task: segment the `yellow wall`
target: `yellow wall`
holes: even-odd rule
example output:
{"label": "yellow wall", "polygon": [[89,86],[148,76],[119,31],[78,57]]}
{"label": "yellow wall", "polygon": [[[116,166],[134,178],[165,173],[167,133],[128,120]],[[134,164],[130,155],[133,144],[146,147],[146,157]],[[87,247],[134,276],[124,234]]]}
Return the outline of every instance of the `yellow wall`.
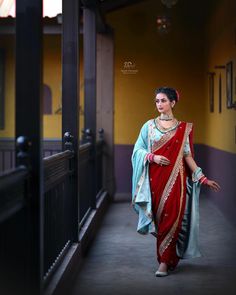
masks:
{"label": "yellow wall", "polygon": [[[210,113],[208,102],[206,99],[205,104],[207,111],[206,129],[207,137],[204,141],[205,144],[215,147],[219,149],[234,153],[236,153],[236,140],[235,136],[236,120],[236,109],[226,109],[226,79],[225,70],[217,70],[213,68],[217,65],[226,65],[226,63],[232,60],[234,61],[234,88],[233,86],[234,100],[236,101],[235,85],[236,65],[236,17],[235,13],[236,9],[236,1],[232,0],[225,1],[221,1],[209,20],[206,29],[206,72],[211,71],[215,72],[215,109],[213,113]],[[222,77],[222,113],[218,113],[219,91],[219,78],[220,72]],[[207,84],[207,78],[206,80],[206,86]],[[206,92],[206,98],[208,95]]]}
{"label": "yellow wall", "polygon": [[[203,27],[184,22],[184,15],[181,15],[181,8],[177,11],[177,6],[172,8],[173,26],[171,32],[165,36],[158,35],[155,24],[157,15],[161,13],[162,8],[159,1],[151,0],[113,12],[108,15],[108,21],[115,31],[115,144],[133,144],[141,126],[146,120],[157,115],[153,102],[155,88],[163,85],[167,85],[177,88],[181,94],[181,99],[175,110],[176,117],[180,119],[193,122],[195,126],[195,143],[201,143],[230,152],[236,153],[235,135],[236,117],[236,111],[226,109],[225,71],[222,72],[222,113],[218,114],[218,83],[219,71],[216,71],[215,84],[215,113],[209,113],[208,81],[207,72],[214,70],[215,65],[225,64],[231,59],[236,61],[236,19],[235,15],[236,7],[236,1],[232,0],[218,1],[219,4],[211,7],[207,23]],[[132,61],[135,65],[136,74],[123,74],[125,61]]]}
{"label": "yellow wall", "polygon": [[62,77],[61,64],[61,40],[60,36],[53,36],[48,35],[44,37],[44,43],[43,66],[43,82],[51,87],[52,95],[52,109],[53,115],[43,115],[43,132],[45,138],[61,138],[61,120],[62,118],[60,114],[53,114],[61,105],[61,97],[62,93],[61,84]]}
{"label": "yellow wall", "polygon": [[[44,37],[44,56],[43,65],[44,67],[43,82],[51,86],[53,99],[53,115],[44,115],[44,121],[43,119],[44,128],[44,138],[61,138],[62,122],[62,118],[61,114],[58,115],[54,113],[58,108],[61,104],[62,89],[61,87],[62,79],[61,56],[61,36],[52,36],[48,35]],[[84,95],[83,72],[83,68],[82,37],[80,40],[80,96],[80,104],[81,108],[80,117],[80,135],[84,125],[84,116],[83,112],[84,104]]]}
{"label": "yellow wall", "polygon": [[[202,35],[183,23],[184,18],[173,15],[173,27],[171,32],[165,36],[161,36],[157,33],[156,24],[156,17],[161,11],[160,1],[145,1],[145,2],[135,5],[110,13],[107,19],[110,25],[114,28],[115,34],[115,144],[133,144],[135,141],[140,128],[143,123],[150,118],[157,116],[154,103],[154,91],[157,87],[164,86],[171,86],[177,88],[181,95],[181,99],[175,109],[175,114],[178,119],[193,122],[195,126],[195,142],[200,143],[204,142],[204,128],[205,124],[204,109],[202,112],[202,105],[204,101],[204,67]],[[135,64],[136,74],[123,74],[124,62],[131,61]]]}
{"label": "yellow wall", "polygon": [[[62,93],[61,84],[62,80],[61,59],[61,37],[58,35],[44,35],[43,62],[43,83],[47,84],[51,88],[52,94],[52,115],[43,115],[43,130],[44,138],[61,138],[61,123],[62,119],[61,114],[57,114],[55,113],[61,105],[61,97]],[[15,131],[15,68],[14,45],[14,36],[1,36],[0,45],[1,48],[5,48],[6,53],[5,88],[5,129],[0,131],[0,137],[9,138],[14,137]],[[82,109],[84,105],[83,76],[83,64],[81,61],[80,74],[81,79],[80,96],[80,102]],[[84,115],[80,114],[80,131],[83,127],[84,119]],[[81,60],[82,58],[82,52],[81,54]]]}
{"label": "yellow wall", "polygon": [[[236,2],[232,0],[218,1],[220,4],[209,14],[207,26],[203,28],[186,23],[178,5],[172,9],[172,31],[165,36],[159,36],[156,27],[156,18],[163,7],[159,1],[150,0],[109,13],[106,21],[114,28],[115,38],[115,144],[134,144],[141,126],[145,121],[156,116],[154,101],[154,91],[158,86],[167,85],[177,88],[182,98],[175,108],[175,115],[178,119],[193,122],[195,127],[194,138],[195,143],[201,143],[230,152],[236,153],[235,135],[236,117],[236,111],[226,109],[225,85],[225,71],[222,71],[222,113],[218,114],[218,81],[219,71],[216,71],[215,88],[215,113],[210,113],[209,109],[207,72],[214,70],[215,65],[225,64],[231,59],[236,60],[236,45],[235,34],[236,22],[234,13],[236,9]],[[51,87],[53,99],[53,115],[44,115],[44,138],[61,138],[61,115],[54,114],[61,102],[61,41],[60,36],[44,36],[44,64],[43,81]],[[7,36],[1,36],[0,46],[7,48],[6,65],[6,83],[5,87],[6,99],[6,130],[0,130],[0,137],[14,137],[14,38]],[[80,71],[81,85],[80,98],[82,109],[84,104],[83,85],[83,64],[81,63]],[[134,64],[131,73],[127,73],[124,63],[130,61]],[[83,113],[80,117],[80,130],[83,126]]]}
{"label": "yellow wall", "polygon": [[14,101],[15,93],[15,73],[14,50],[14,37],[12,36],[1,36],[0,41],[0,48],[3,48],[5,52],[5,83],[4,87],[5,91],[5,126],[4,130],[0,130],[0,137],[14,137],[15,131],[15,99]]}

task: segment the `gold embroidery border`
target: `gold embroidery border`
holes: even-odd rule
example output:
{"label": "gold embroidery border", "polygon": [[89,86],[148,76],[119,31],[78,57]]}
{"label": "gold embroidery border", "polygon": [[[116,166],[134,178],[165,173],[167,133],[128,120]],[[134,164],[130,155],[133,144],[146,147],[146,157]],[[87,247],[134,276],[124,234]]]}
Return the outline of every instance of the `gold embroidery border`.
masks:
{"label": "gold embroidery border", "polygon": [[[183,163],[181,163],[179,169],[181,180],[181,192],[180,203],[180,207],[179,211],[178,216],[174,224],[171,229],[162,242],[159,248],[159,252],[162,256],[164,252],[170,244],[174,236],[174,234],[178,225],[180,217],[180,214],[182,210],[183,200],[184,185],[183,168]],[[183,143],[184,141],[185,143],[186,138],[189,134],[191,131],[192,127],[192,123],[187,123],[184,139]],[[181,148],[182,150],[182,147]]]}
{"label": "gold embroidery border", "polygon": [[144,171],[143,171],[141,176],[140,177],[139,181],[138,181],[134,196],[132,203],[133,204],[135,204],[137,194],[139,189],[143,183],[144,181],[145,169],[146,169],[148,168],[144,168]]}
{"label": "gold embroidery border", "polygon": [[166,185],[162,194],[159,206],[157,212],[156,217],[157,223],[160,218],[161,215],[166,201],[172,189],[178,175],[180,168],[180,164],[182,160],[183,154],[183,149],[186,139],[186,138],[189,134],[192,128],[192,124],[191,123],[187,123],[187,124],[183,140],[175,165],[173,169]]}
{"label": "gold embroidery border", "polygon": [[164,189],[163,193],[161,197],[160,203],[158,207],[157,213],[156,215],[157,221],[159,220],[161,215],[166,201],[173,187],[179,172],[179,166],[181,162],[182,158],[182,152],[184,141],[183,142],[181,148],[174,167],[169,178],[167,183]]}
{"label": "gold embroidery border", "polygon": [[179,222],[180,216],[181,211],[182,211],[184,187],[183,167],[182,163],[180,168],[181,186],[181,191],[180,206],[177,219],[176,220],[174,224],[165,238],[162,242],[159,248],[159,251],[160,255],[163,255],[164,252],[168,247],[173,239],[174,235],[175,232]]}
{"label": "gold embroidery border", "polygon": [[172,130],[165,134],[159,139],[161,140],[155,141],[153,143],[152,148],[152,152],[155,152],[163,146],[172,138],[173,138],[176,133],[177,129],[173,129],[175,130]]}

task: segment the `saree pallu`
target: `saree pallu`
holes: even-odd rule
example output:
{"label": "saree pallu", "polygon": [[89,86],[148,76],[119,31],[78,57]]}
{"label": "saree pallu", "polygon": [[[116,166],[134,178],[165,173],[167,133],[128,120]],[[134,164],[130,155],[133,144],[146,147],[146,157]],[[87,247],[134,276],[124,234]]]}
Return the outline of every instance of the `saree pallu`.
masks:
{"label": "saree pallu", "polygon": [[[176,245],[180,231],[185,209],[186,201],[186,170],[183,156],[184,154],[184,145],[187,137],[191,131],[191,125],[182,121],[176,129],[163,135],[160,140],[154,143],[152,147],[152,153],[164,156],[170,160],[170,164],[166,166],[160,166],[155,163],[149,164],[149,176],[152,201],[152,209],[153,219],[158,229],[157,236],[157,259],[159,263],[164,262],[169,266],[167,267],[175,268],[178,263],[179,259],[176,252]],[[191,141],[189,146],[192,146]]]}

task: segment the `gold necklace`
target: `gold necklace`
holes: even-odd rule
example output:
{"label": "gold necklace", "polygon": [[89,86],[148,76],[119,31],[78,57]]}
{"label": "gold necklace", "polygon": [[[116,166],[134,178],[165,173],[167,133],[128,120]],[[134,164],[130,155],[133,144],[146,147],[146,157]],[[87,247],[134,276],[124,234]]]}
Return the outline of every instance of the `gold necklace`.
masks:
{"label": "gold necklace", "polygon": [[179,123],[177,119],[175,118],[173,118],[174,125],[173,123],[173,125],[169,127],[165,127],[161,124],[160,119],[158,116],[155,120],[156,125],[157,129],[163,133],[170,131],[174,129],[178,126]]}
{"label": "gold necklace", "polygon": [[174,119],[173,115],[169,115],[165,114],[162,113],[159,117],[159,120],[168,121],[172,121]]}

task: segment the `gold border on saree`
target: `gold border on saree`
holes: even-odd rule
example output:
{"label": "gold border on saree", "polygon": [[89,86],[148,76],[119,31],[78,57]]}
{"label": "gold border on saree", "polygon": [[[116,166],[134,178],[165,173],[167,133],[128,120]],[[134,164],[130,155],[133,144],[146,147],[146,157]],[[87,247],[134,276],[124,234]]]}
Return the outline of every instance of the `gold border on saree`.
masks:
{"label": "gold border on saree", "polygon": [[[183,161],[182,163],[183,154],[182,156],[183,145],[185,142],[187,137],[191,131],[192,127],[192,123],[187,123],[183,142],[177,159],[176,164],[172,172],[175,170],[174,175],[171,175],[169,179],[173,178],[172,179],[170,188],[172,189],[174,184],[172,180],[176,181],[176,180],[178,173],[180,173],[181,181],[181,188],[180,207],[177,219],[167,235],[161,244],[159,248],[159,252],[161,256],[170,244],[174,236],[174,234],[178,225],[183,202],[184,182],[183,184],[184,179],[183,174]],[[171,190],[167,189],[166,189],[168,185],[169,181],[168,182],[161,198],[162,205],[161,203],[161,208],[159,211],[160,205],[157,212],[157,219],[158,221],[162,213],[164,206],[165,203],[169,195]],[[175,176],[176,172],[177,170],[177,176],[176,174]],[[181,160],[179,163],[179,159]]]}

